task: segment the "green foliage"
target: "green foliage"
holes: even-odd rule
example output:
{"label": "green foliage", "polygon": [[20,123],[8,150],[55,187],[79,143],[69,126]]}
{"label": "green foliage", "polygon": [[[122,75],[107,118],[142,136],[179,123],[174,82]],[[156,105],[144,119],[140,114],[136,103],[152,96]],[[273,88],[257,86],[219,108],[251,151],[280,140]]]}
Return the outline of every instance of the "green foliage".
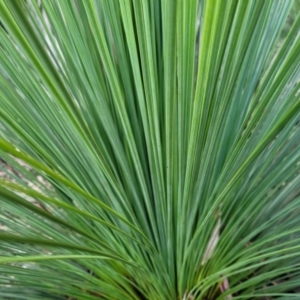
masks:
{"label": "green foliage", "polygon": [[[245,299],[296,298],[300,280],[300,79],[300,19],[291,8],[294,1],[226,0],[44,0],[40,1],[0,0],[0,20],[5,29],[0,29],[0,148],[1,166],[0,193],[0,299],[148,299],[152,300],[169,299]],[[285,38],[281,41],[288,14],[294,16]]]}
{"label": "green foliage", "polygon": [[286,23],[283,30],[284,35],[287,35],[289,31],[289,30],[297,18],[298,15],[300,11],[300,0],[294,0],[288,15]]}

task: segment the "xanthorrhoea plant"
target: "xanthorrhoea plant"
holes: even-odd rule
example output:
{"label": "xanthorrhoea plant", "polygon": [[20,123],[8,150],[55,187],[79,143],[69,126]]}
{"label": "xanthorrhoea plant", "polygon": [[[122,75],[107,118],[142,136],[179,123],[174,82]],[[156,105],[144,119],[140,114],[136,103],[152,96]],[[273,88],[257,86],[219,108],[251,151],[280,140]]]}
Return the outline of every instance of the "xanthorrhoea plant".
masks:
{"label": "xanthorrhoea plant", "polygon": [[0,151],[2,174],[0,192],[1,206],[0,299],[231,299],[261,299],[298,297],[295,292],[300,280],[300,133],[299,122],[300,112],[299,77],[300,55],[300,17],[296,18],[284,41],[281,33],[292,4],[289,0],[264,1],[258,0],[46,0],[42,1],[0,0],[0,19],[5,29],[0,30]]}

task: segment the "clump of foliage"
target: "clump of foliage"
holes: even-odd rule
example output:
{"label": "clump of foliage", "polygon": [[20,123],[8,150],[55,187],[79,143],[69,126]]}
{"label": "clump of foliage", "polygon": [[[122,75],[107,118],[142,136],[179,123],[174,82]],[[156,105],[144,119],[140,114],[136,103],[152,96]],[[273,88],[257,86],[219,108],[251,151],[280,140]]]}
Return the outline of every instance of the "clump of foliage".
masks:
{"label": "clump of foliage", "polygon": [[0,0],[0,20],[3,27],[0,31],[0,148],[1,165],[0,194],[0,299],[148,299],[152,300],[167,299],[261,299],[299,297],[295,294],[300,283],[300,96],[299,92],[300,42],[300,17],[295,17],[283,41],[279,41],[293,2],[288,0],[265,1],[211,0],[44,0],[40,1]]}

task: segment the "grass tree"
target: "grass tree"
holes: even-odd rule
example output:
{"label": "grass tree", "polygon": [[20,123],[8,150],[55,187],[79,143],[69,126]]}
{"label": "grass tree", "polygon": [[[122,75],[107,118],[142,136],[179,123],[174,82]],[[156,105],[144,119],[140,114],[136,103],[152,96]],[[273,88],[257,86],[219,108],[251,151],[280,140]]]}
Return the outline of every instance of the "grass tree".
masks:
{"label": "grass tree", "polygon": [[300,280],[300,79],[300,17],[293,16],[291,26],[286,30],[286,20],[294,1],[288,0],[189,0],[27,0],[0,0],[0,109],[0,149],[1,165],[0,192],[0,299],[61,299],[196,300],[296,298]]}

